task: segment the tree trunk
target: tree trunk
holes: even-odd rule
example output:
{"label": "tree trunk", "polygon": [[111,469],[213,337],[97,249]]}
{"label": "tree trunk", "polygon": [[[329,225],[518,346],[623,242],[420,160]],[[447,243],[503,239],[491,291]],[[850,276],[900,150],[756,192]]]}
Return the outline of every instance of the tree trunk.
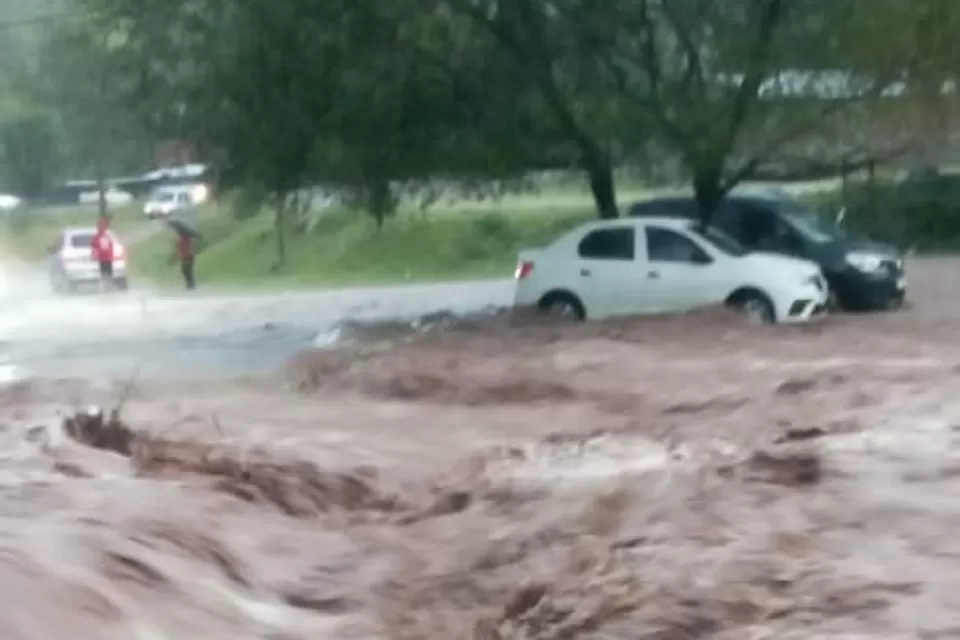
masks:
{"label": "tree trunk", "polygon": [[98,152],[98,157],[96,161],[96,165],[98,197],[98,215],[102,218],[107,216],[108,210],[106,195],[106,178],[102,160],[99,156],[99,150]]}
{"label": "tree trunk", "polygon": [[390,187],[389,182],[384,180],[376,180],[370,185],[369,198],[369,209],[375,221],[377,232],[381,231],[390,212],[392,207]]}
{"label": "tree trunk", "polygon": [[608,157],[598,153],[598,155],[584,158],[585,169],[588,175],[591,192],[594,200],[597,213],[600,219],[616,219],[620,216],[616,198],[615,185],[613,175],[613,169]]}
{"label": "tree trunk", "polygon": [[697,171],[694,176],[693,181],[694,193],[697,204],[700,223],[704,226],[709,225],[716,210],[724,197],[724,191],[720,184],[720,179],[717,172],[710,171],[702,172]]}
{"label": "tree trunk", "polygon": [[275,229],[276,253],[276,261],[274,267],[277,271],[285,267],[286,263],[286,197],[282,196],[278,201],[275,210],[275,218],[274,225]]}

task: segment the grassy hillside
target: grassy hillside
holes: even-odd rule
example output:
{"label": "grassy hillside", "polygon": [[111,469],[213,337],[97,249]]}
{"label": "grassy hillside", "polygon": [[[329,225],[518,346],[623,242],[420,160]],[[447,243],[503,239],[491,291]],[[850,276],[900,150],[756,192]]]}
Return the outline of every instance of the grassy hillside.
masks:
{"label": "grassy hillside", "polygon": [[[509,276],[515,265],[516,254],[522,248],[543,243],[592,213],[589,207],[575,206],[555,210],[490,208],[468,212],[423,214],[401,213],[378,232],[368,217],[348,211],[330,211],[309,234],[291,234],[288,244],[288,265],[284,270],[273,270],[276,252],[271,216],[266,214],[238,223],[208,213],[202,226],[211,240],[197,257],[197,275],[201,284],[222,286],[304,287]],[[179,275],[173,255],[173,234],[162,234],[138,246],[132,257],[132,268],[137,277],[158,284],[179,284]]]}
{"label": "grassy hillside", "polygon": [[[324,214],[316,228],[305,234],[289,234],[287,267],[279,271],[273,269],[276,253],[272,218],[268,213],[241,222],[234,219],[227,208],[206,208],[201,215],[201,226],[209,242],[197,258],[197,276],[201,285],[244,288],[255,287],[291,288],[510,276],[515,266],[517,252],[524,248],[542,245],[573,225],[594,216],[591,198],[583,188],[554,188],[544,193],[506,197],[499,202],[457,202],[425,212],[402,211],[378,233],[369,217],[357,212],[333,211]],[[132,256],[132,269],[138,278],[163,286],[180,286],[172,233],[163,233],[138,246]],[[619,193],[622,206],[656,192],[639,188],[626,188]],[[805,197],[833,185],[815,184],[792,189]]]}

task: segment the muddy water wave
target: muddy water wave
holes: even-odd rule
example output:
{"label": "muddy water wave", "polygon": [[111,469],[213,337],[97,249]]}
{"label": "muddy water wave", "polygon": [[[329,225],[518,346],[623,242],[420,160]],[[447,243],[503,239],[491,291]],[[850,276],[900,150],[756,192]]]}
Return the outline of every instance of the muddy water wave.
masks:
{"label": "muddy water wave", "polygon": [[[542,640],[602,639],[881,638],[950,637],[960,606],[954,525],[959,520],[956,428],[960,330],[920,331],[907,316],[789,331],[752,333],[728,317],[587,327],[493,327],[461,329],[302,356],[290,366],[287,380],[211,385],[144,384],[128,394],[69,381],[20,383],[0,388],[0,637],[13,640],[246,638],[280,640],[331,638]],[[82,408],[86,402],[122,409],[116,422]]]}

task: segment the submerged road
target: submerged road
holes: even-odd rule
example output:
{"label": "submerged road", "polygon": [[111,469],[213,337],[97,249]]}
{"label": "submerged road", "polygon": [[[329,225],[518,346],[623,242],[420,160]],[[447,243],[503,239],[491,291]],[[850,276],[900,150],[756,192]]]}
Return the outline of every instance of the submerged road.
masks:
{"label": "submerged road", "polygon": [[27,275],[7,273],[0,285],[0,381],[30,377],[83,378],[108,381],[136,375],[152,379],[202,379],[269,374],[278,370],[292,355],[311,346],[322,346],[336,341],[336,326],[346,320],[382,320],[412,318],[436,312],[468,313],[511,303],[513,292],[512,280],[495,280],[243,296],[206,294],[200,291],[190,295],[156,295],[140,291],[104,296],[53,297]]}

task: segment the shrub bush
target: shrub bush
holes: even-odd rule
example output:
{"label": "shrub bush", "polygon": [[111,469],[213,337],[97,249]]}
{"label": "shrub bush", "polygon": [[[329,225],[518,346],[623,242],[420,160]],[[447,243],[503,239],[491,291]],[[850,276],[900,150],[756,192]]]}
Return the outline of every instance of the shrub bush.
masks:
{"label": "shrub bush", "polygon": [[845,225],[856,233],[923,251],[960,250],[960,176],[948,176],[927,177],[895,183],[879,183],[858,185],[848,189],[845,205],[847,209]]}

